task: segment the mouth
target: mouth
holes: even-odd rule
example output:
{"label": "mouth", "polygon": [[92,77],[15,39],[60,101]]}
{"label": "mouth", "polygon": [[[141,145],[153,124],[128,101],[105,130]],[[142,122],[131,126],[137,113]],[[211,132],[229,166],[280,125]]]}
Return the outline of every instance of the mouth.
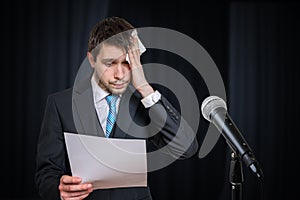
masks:
{"label": "mouth", "polygon": [[127,82],[120,82],[122,83],[118,82],[120,83],[111,83],[112,87],[116,89],[120,89],[124,88],[127,84]]}

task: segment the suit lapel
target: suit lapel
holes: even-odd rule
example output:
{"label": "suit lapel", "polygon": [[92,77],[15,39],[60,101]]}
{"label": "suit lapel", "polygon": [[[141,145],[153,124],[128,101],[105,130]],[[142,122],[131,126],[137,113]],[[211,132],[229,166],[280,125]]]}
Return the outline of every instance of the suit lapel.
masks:
{"label": "suit lapel", "polygon": [[[99,136],[106,137],[101,126],[98,119],[94,104],[91,84],[89,79],[88,79],[75,86],[77,87],[73,89],[73,112],[75,124],[78,133]],[[126,138],[131,136],[129,132],[130,128],[133,124],[133,118],[135,113],[136,113],[139,100],[134,93],[134,88],[130,85],[122,97],[120,104],[116,123],[114,128],[111,137],[118,138]],[[131,116],[130,113],[134,114]]]}
{"label": "suit lapel", "polygon": [[94,105],[92,90],[90,79],[87,79],[81,83],[77,85],[77,86],[73,91],[73,112],[76,128],[78,132],[78,133],[90,135],[104,136],[104,133],[99,122],[96,111]]}
{"label": "suit lapel", "polygon": [[133,122],[132,117],[133,119],[134,115],[131,116],[130,113],[131,113],[135,114],[137,109],[138,103],[139,100],[137,98],[133,98],[131,99],[132,96],[135,97],[134,92],[134,88],[131,86],[129,86],[125,93],[122,96],[120,104],[117,118],[115,131],[113,135],[113,137],[120,138],[126,138],[130,136],[131,135],[128,135],[130,127],[132,126]]}

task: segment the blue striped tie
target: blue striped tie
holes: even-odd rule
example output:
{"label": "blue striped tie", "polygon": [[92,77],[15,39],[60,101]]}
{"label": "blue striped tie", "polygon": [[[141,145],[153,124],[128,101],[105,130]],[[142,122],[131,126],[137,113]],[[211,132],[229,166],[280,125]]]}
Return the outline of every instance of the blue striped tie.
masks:
{"label": "blue striped tie", "polygon": [[109,96],[105,96],[107,97],[105,98],[109,106],[109,112],[107,117],[106,128],[106,137],[108,138],[110,134],[116,120],[116,104],[118,97],[119,96],[113,95],[107,95]]}

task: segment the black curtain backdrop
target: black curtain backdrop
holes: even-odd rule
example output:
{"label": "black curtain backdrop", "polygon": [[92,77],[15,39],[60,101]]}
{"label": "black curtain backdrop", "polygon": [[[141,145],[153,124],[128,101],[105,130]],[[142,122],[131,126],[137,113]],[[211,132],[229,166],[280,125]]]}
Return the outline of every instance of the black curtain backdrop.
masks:
{"label": "black curtain backdrop", "polygon": [[[299,27],[299,4],[288,2],[286,3],[235,3],[230,5],[230,27],[229,32],[230,34],[229,83],[230,110],[233,117],[255,152],[257,157],[260,162],[265,174],[265,179],[264,183],[266,199],[293,199],[297,189],[292,182],[299,170],[299,163],[295,157],[299,152],[297,145],[297,123],[299,123],[299,115],[300,107],[297,98],[299,90],[299,73],[297,68],[300,66],[299,57],[300,34]],[[244,190],[245,199],[260,199],[256,192],[259,190],[257,181],[246,172]]]}
{"label": "black curtain backdrop", "polygon": [[[37,140],[46,100],[48,94],[72,86],[79,68],[86,55],[88,34],[94,24],[105,17],[114,15],[126,18],[136,27],[162,27],[176,30],[187,35],[195,40],[206,49],[220,70],[227,92],[229,112],[251,147],[261,165],[265,175],[262,189],[257,179],[244,166],[243,200],[261,199],[262,190],[266,199],[291,199],[298,194],[294,183],[299,166],[297,160],[299,151],[296,145],[298,114],[300,110],[297,95],[299,82],[296,71],[299,66],[299,15],[300,4],[293,2],[270,2],[260,3],[237,1],[203,3],[190,1],[148,1],[94,0],[60,1],[16,0],[7,2],[8,6],[3,6],[4,53],[2,71],[2,83],[4,90],[2,101],[4,105],[3,138],[1,142],[1,151],[4,159],[1,163],[1,178],[2,182],[1,199],[39,199],[34,182],[35,160]],[[154,199],[159,200],[195,199],[216,200],[231,199],[231,190],[228,176],[229,172],[230,150],[221,136],[214,148],[205,158],[199,159],[197,155],[188,160],[178,161],[163,169],[150,173],[149,178]],[[156,62],[172,66],[183,74],[189,80],[195,91],[200,102],[209,95],[201,76],[190,69],[185,61],[167,52],[153,51],[151,55],[143,57],[143,62]],[[201,120],[197,137],[201,145],[208,122]],[[167,95],[170,91],[164,90]]]}

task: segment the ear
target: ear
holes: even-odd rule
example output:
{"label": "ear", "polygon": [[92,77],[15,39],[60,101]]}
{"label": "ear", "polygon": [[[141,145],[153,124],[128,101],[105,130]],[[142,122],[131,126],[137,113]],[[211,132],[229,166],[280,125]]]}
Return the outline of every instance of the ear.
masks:
{"label": "ear", "polygon": [[89,52],[87,52],[87,57],[92,68],[94,68],[95,64],[95,61],[93,55]]}

